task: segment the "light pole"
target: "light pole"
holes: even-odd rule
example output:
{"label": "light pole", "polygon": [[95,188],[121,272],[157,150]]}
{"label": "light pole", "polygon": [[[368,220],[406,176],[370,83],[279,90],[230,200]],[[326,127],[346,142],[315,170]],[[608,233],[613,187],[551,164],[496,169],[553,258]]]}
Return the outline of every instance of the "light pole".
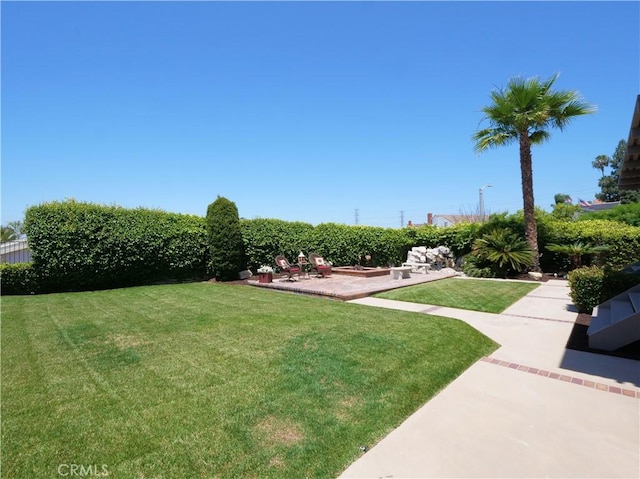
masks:
{"label": "light pole", "polygon": [[492,187],[492,185],[491,184],[487,184],[479,189],[479,213],[480,221],[484,221],[485,219],[484,207],[483,194],[483,190],[488,187]]}

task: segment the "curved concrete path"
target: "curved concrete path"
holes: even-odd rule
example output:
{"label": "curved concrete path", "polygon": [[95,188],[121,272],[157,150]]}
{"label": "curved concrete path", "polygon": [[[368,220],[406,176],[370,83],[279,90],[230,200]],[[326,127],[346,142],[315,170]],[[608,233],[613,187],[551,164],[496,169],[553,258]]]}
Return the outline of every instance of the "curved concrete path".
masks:
{"label": "curved concrete path", "polygon": [[343,472],[341,478],[640,478],[640,362],[631,360],[564,349],[577,313],[571,302],[566,281],[551,281],[544,283],[499,315],[371,298],[356,299],[353,303],[439,315],[465,321],[502,345],[491,356],[476,363]]}

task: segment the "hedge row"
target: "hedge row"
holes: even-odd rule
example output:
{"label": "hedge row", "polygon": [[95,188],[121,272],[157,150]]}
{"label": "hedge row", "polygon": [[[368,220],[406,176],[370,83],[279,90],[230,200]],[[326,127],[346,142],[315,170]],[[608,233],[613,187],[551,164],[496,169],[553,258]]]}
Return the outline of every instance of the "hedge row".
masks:
{"label": "hedge row", "polygon": [[[28,209],[25,221],[25,231],[28,237],[39,288],[43,292],[109,288],[173,280],[204,279],[211,275],[215,265],[208,265],[207,231],[205,218],[145,209],[130,209],[70,201],[41,204]],[[522,215],[493,215],[491,221],[483,224],[462,224],[445,228],[427,226],[398,229],[325,223],[316,226],[301,222],[290,222],[274,219],[242,219],[240,224],[248,269],[255,271],[262,265],[275,266],[275,256],[281,253],[293,261],[302,250],[306,255],[314,252],[339,265],[354,265],[385,266],[404,262],[408,250],[415,246],[435,247],[441,245],[449,247],[457,258],[468,254],[475,239],[494,227],[507,227],[520,235],[524,230]],[[611,249],[603,258],[603,262],[614,270],[640,260],[640,228],[603,220],[568,222],[541,217],[538,221],[543,270],[549,272],[567,271],[569,258],[544,250],[544,244],[554,243],[563,244],[579,241],[609,245]],[[7,294],[9,284],[21,284],[27,280],[7,278],[15,270],[5,270],[3,274],[3,294]]]}
{"label": "hedge row", "polygon": [[275,265],[275,256],[281,254],[293,261],[301,251],[307,256],[311,253],[317,253],[337,265],[353,265],[386,266],[390,263],[401,263],[408,239],[402,230],[388,228],[346,225],[331,223],[326,223],[315,226],[300,222],[287,222],[275,219],[242,220],[243,235],[249,268],[254,271],[262,265]]}
{"label": "hedge row", "polygon": [[553,221],[544,223],[539,240],[545,261],[542,261],[543,267],[560,263],[564,259],[555,253],[544,250],[544,245],[549,243],[566,244],[578,242],[586,242],[593,246],[606,245],[610,247],[609,251],[601,256],[602,265],[614,270],[621,269],[630,264],[640,261],[640,228],[609,220],[591,220],[574,222]]}
{"label": "hedge row", "polygon": [[32,263],[24,263],[8,264],[4,263],[0,265],[0,281],[3,295],[33,294],[41,292],[40,282],[37,277],[34,269]]}
{"label": "hedge row", "polygon": [[115,206],[103,206],[71,201],[53,202],[31,207],[26,212],[24,230],[27,235],[32,255],[33,267],[47,291],[87,290],[118,287],[181,279],[204,278],[206,274],[206,233],[204,219],[196,216],[182,215],[147,209],[127,209]]}

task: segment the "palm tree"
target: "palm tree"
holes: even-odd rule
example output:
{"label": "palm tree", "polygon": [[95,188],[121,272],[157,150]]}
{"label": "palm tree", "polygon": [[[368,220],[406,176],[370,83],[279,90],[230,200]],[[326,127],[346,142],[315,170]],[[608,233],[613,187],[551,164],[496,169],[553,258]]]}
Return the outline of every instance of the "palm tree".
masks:
{"label": "palm tree", "polygon": [[493,271],[506,277],[510,271],[519,272],[530,266],[533,258],[533,253],[527,242],[507,228],[495,228],[490,232],[475,240],[472,247],[472,251],[475,256],[485,263],[489,264]]}
{"label": "palm tree", "polygon": [[574,117],[595,112],[595,107],[579,99],[578,93],[574,91],[552,91],[551,88],[558,77],[556,73],[549,80],[541,81],[536,77],[528,78],[516,77],[509,80],[507,87],[492,91],[490,96],[493,103],[482,108],[485,118],[490,124],[488,128],[478,130],[472,137],[475,142],[475,149],[479,154],[489,148],[502,146],[517,142],[519,146],[525,230],[525,237],[533,253],[532,271],[540,271],[533,189],[533,180],[531,146],[542,143],[550,138],[550,128],[557,128],[562,130]]}
{"label": "palm tree", "polygon": [[582,266],[582,255],[596,255],[610,250],[609,245],[602,245],[594,246],[587,243],[576,242],[564,245],[560,244],[549,244],[545,247],[550,251],[568,255],[571,260],[573,269],[576,269]]}
{"label": "palm tree", "polygon": [[598,155],[592,162],[592,166],[596,169],[600,170],[602,174],[602,177],[604,177],[604,171],[605,167],[609,166],[611,162],[611,158],[610,158],[606,155]]}
{"label": "palm tree", "polygon": [[4,226],[0,226],[0,242],[6,242],[15,240],[19,239],[22,235],[22,222],[18,221],[13,221]]}

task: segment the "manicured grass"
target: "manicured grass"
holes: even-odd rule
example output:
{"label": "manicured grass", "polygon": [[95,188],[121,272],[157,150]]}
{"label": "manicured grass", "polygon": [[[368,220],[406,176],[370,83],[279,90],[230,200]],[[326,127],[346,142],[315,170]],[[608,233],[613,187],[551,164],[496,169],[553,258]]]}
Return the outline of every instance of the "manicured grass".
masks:
{"label": "manicured grass", "polygon": [[233,285],[198,283],[95,292],[1,298],[2,478],[58,477],[60,465],[106,466],[110,477],[138,478],[271,477],[335,477],[360,455],[359,445],[373,445],[484,354],[489,355],[498,345],[460,321]]}
{"label": "manicured grass", "polygon": [[494,313],[499,313],[530,292],[537,288],[539,284],[513,281],[494,281],[471,279],[450,278],[375,294],[374,296],[380,298],[426,304]]}

